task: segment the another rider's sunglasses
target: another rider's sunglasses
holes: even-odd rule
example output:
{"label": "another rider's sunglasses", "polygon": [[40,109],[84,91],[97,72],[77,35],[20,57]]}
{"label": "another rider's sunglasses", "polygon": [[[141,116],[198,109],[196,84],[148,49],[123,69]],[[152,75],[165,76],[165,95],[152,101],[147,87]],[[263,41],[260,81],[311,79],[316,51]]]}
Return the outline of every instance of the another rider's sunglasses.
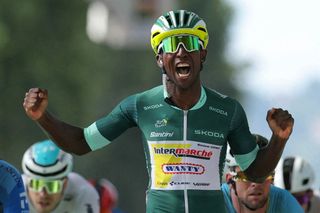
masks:
{"label": "another rider's sunglasses", "polygon": [[158,51],[159,53],[161,49],[166,53],[173,53],[177,52],[178,49],[181,44],[185,49],[186,51],[190,52],[200,50],[202,43],[199,39],[198,37],[190,35],[181,35],[177,36],[173,36],[165,38],[159,46]]}
{"label": "another rider's sunglasses", "polygon": [[[247,178],[247,177],[244,172],[240,171],[239,172],[238,171],[234,177],[233,175],[234,180],[241,180],[243,182],[253,182],[251,181]],[[268,176],[266,177],[264,181],[268,181],[269,180],[273,181],[274,179],[274,172],[272,173]]]}
{"label": "another rider's sunglasses", "polygon": [[34,179],[30,179],[28,184],[29,188],[30,189],[35,192],[39,192],[43,190],[43,188],[45,188],[47,193],[52,194],[56,193],[60,193],[62,191],[63,185],[64,180],[52,180]]}

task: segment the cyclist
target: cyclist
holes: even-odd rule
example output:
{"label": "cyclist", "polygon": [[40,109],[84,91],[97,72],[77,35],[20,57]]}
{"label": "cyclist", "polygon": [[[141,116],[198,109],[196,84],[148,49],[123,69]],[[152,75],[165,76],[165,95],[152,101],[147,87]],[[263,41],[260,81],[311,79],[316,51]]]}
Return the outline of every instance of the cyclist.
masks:
{"label": "cyclist", "polygon": [[123,213],[120,209],[116,207],[116,206],[118,199],[118,192],[116,188],[110,181],[105,178],[102,178],[98,179],[89,179],[88,181],[94,186],[98,193],[100,197],[100,213]]}
{"label": "cyclist", "polygon": [[207,54],[208,34],[204,20],[194,13],[186,10],[168,11],[158,18],[151,29],[151,45],[156,55],[156,61],[163,74],[163,85],[132,95],[125,99],[108,115],[100,119],[83,129],[61,121],[46,110],[48,105],[48,95],[47,90],[40,88],[32,88],[26,93],[23,105],[28,116],[42,127],[58,145],[67,151],[81,155],[108,145],[113,140],[130,127],[137,127],[142,131],[144,148],[149,176],[149,184],[147,192],[147,212],[172,212],[176,213],[185,212],[221,212],[225,210],[223,196],[220,187],[220,182],[227,143],[229,143],[242,169],[251,180],[260,181],[274,169],[280,157],[286,143],[292,131],[294,120],[289,112],[280,108],[274,108],[268,111],[267,120],[272,132],[271,142],[267,149],[260,152],[250,133],[245,113],[239,102],[206,87],[201,83],[200,74]]}
{"label": "cyclist", "polygon": [[315,194],[313,190],[313,186],[315,179],[315,174],[313,169],[309,163],[304,159],[300,156],[290,156],[280,159],[279,163],[276,168],[275,185],[291,192],[291,194],[295,197],[302,207],[306,213],[315,213],[319,212],[320,208],[320,199],[319,195]]}
{"label": "cyclist", "polygon": [[[221,188],[224,194],[225,202],[229,213],[234,213],[238,212],[245,213],[271,213],[275,212],[280,213],[303,213],[303,210],[294,197],[287,191],[277,187],[273,186],[274,172],[271,172],[269,176],[261,183],[257,183],[249,181],[243,172],[240,170],[239,165],[235,160],[228,145],[226,160],[227,173],[226,176],[227,183],[223,183]],[[262,136],[257,134],[254,134],[257,143],[260,149],[265,148],[268,144],[268,140]]]}
{"label": "cyclist", "polygon": [[14,166],[3,160],[0,160],[0,212],[7,213],[29,213],[29,209],[26,197],[26,195],[21,176],[18,170]]}
{"label": "cyclist", "polygon": [[45,140],[36,143],[26,150],[22,159],[23,179],[26,187],[27,195],[30,205],[30,212],[37,213],[99,213],[99,196],[95,189],[83,177],[76,173],[72,172],[73,162],[72,155],[61,150],[50,140]]}

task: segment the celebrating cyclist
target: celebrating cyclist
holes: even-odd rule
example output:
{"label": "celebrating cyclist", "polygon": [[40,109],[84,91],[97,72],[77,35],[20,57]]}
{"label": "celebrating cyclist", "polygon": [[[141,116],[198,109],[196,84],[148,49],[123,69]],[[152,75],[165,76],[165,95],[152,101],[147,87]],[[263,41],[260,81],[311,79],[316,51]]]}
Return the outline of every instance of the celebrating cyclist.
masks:
{"label": "celebrating cyclist", "polygon": [[151,28],[151,45],[156,57],[156,61],[161,71],[163,84],[146,91],[127,97],[114,108],[111,113],[94,122],[85,128],[77,127],[60,120],[47,111],[48,101],[48,95],[47,90],[40,88],[32,88],[26,93],[23,105],[27,115],[33,120],[37,122],[56,143],[66,151],[81,155],[108,145],[128,128],[137,127],[141,130],[149,177],[149,184],[147,192],[147,213],[158,213],[162,212],[173,213],[180,213],[225,212],[223,195],[220,189],[220,182],[227,144],[229,143],[241,168],[251,180],[262,181],[275,168],[287,141],[292,131],[294,120],[289,112],[280,108],[274,108],[268,111],[267,120],[272,132],[270,146],[260,152],[249,130],[247,119],[242,106],[234,99],[221,94],[203,85],[200,78],[200,74],[206,59],[209,37],[205,21],[194,13],[186,10],[168,11],[159,17]]}
{"label": "celebrating cyclist", "polygon": [[[227,150],[226,163],[227,170],[226,177],[227,183],[223,183],[221,188],[223,192],[227,208],[229,213],[275,213],[273,212],[282,213],[304,213],[301,207],[294,197],[286,190],[273,186],[274,172],[271,172],[262,183],[251,182],[241,170],[240,171],[239,165],[235,160],[231,152],[229,146]],[[253,134],[260,149],[262,149],[266,147],[268,143],[267,139],[260,135]]]}
{"label": "celebrating cyclist", "polygon": [[23,176],[24,183],[26,187],[27,195],[30,206],[30,212],[35,213],[99,213],[100,209],[99,204],[99,195],[91,184],[79,174],[72,172],[73,162],[72,155],[61,150],[50,140],[45,140],[34,144],[25,152],[22,160]]}
{"label": "celebrating cyclist", "polygon": [[0,213],[29,213],[29,209],[26,197],[26,195],[21,175],[17,169],[14,166],[3,160],[0,160]]}

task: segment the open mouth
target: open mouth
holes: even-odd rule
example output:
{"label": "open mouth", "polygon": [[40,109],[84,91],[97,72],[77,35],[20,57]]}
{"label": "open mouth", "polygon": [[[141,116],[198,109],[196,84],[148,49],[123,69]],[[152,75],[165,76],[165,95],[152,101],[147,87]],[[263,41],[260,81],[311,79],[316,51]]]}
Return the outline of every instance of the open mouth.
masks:
{"label": "open mouth", "polygon": [[180,63],[178,64],[177,64],[176,68],[178,76],[181,77],[187,77],[191,74],[190,70],[191,71],[190,65],[186,63]]}

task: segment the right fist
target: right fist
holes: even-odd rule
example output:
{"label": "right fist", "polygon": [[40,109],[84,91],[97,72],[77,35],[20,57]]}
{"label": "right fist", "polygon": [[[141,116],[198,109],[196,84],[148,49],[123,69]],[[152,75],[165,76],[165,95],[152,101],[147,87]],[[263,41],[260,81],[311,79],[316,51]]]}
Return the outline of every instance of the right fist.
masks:
{"label": "right fist", "polygon": [[48,93],[46,89],[36,88],[31,88],[25,95],[23,106],[27,115],[33,120],[37,120],[42,117],[42,116],[46,110],[46,109],[48,105]]}

